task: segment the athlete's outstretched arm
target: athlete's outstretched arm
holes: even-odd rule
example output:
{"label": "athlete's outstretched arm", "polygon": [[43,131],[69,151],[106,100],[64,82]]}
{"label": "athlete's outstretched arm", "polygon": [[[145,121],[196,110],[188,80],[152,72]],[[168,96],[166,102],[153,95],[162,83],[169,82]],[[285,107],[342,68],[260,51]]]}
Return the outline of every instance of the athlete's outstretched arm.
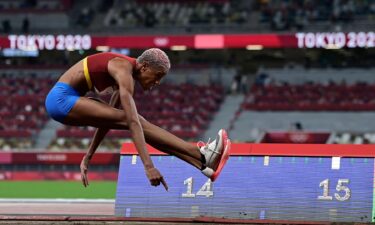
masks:
{"label": "athlete's outstretched arm", "polygon": [[[92,140],[89,146],[89,148],[86,154],[83,158],[80,165],[81,174],[81,178],[82,182],[85,187],[89,185],[88,180],[87,174],[89,163],[91,159],[101,142],[104,138],[107,133],[108,133],[109,129],[105,128],[97,128],[95,132]],[[114,107],[118,107],[119,101],[119,92],[115,90],[110,99],[109,105]],[[98,101],[104,103],[102,104],[107,104],[106,102],[99,100]]]}
{"label": "athlete's outstretched arm", "polygon": [[134,80],[132,76],[132,67],[128,61],[121,59],[116,59],[116,58],[109,61],[108,66],[108,71],[117,82],[119,87],[120,99],[125,115],[128,126],[132,136],[133,141],[141,159],[144,165],[145,170],[148,178],[153,186],[158,186],[161,182],[167,190],[169,189],[163,177],[160,173],[154,166],[146,147],[146,144],[144,135],[134,100],[132,96],[134,92]]}

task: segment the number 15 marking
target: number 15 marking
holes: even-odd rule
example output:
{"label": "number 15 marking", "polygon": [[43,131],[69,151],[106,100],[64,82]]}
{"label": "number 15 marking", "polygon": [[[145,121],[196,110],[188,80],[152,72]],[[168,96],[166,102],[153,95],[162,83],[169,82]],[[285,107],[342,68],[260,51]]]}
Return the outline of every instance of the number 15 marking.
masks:
{"label": "number 15 marking", "polygon": [[[342,196],[341,196],[337,193],[334,194],[335,198],[339,201],[345,201],[350,199],[351,195],[351,190],[346,186],[344,185],[349,183],[349,179],[339,179],[336,186],[336,190],[337,192],[344,191],[346,195]],[[323,187],[323,195],[318,197],[319,200],[329,200],[329,201],[333,200],[333,196],[329,196],[329,179],[326,179],[321,182],[320,181],[319,187]]]}
{"label": "number 15 marking", "polygon": [[208,179],[205,183],[199,190],[196,194],[192,193],[193,189],[193,178],[191,177],[185,180],[184,181],[184,185],[187,185],[187,191],[184,193],[182,193],[182,197],[187,198],[194,198],[197,196],[201,196],[212,197],[213,195],[213,185],[210,179]]}

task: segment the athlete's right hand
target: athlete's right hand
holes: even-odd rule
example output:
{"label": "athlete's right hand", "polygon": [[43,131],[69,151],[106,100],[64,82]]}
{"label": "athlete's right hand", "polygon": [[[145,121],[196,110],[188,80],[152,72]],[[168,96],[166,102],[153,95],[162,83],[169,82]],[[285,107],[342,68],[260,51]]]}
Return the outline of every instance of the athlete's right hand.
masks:
{"label": "athlete's right hand", "polygon": [[159,183],[162,183],[165,189],[168,191],[168,186],[160,172],[155,168],[149,168],[147,169],[146,170],[146,174],[152,186],[157,186],[161,184]]}

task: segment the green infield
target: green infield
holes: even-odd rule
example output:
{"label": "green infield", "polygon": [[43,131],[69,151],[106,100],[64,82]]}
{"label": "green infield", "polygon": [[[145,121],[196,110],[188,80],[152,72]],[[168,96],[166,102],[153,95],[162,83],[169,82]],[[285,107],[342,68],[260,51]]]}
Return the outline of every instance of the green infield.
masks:
{"label": "green infield", "polygon": [[85,188],[80,181],[0,181],[0,198],[75,198],[96,199],[100,198],[107,199],[114,199],[116,192],[116,186],[117,182],[111,181],[91,181],[88,187]]}

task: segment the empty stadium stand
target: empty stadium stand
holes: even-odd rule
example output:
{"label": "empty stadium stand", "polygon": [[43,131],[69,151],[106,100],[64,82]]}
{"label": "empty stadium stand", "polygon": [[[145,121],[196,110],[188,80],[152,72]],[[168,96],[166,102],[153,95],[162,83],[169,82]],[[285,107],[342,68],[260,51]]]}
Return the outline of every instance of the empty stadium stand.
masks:
{"label": "empty stadium stand", "polygon": [[375,117],[374,93],[375,87],[374,83],[373,70],[353,69],[336,70],[334,69],[327,70],[317,69],[310,70],[300,69],[274,69],[262,71],[254,83],[249,94],[245,98],[244,102],[241,105],[239,115],[233,123],[232,135],[239,140],[256,141],[261,132],[274,130],[281,131],[295,130],[295,124],[299,122],[301,130],[313,131],[336,132],[371,132],[375,130],[375,126],[369,121],[373,121]]}
{"label": "empty stadium stand", "polygon": [[45,112],[44,105],[44,97],[48,92],[53,83],[53,79],[49,78],[39,78],[34,75],[30,74],[26,77],[13,77],[2,73],[0,83],[0,100],[2,104],[0,111],[0,148],[5,149],[15,149],[19,148],[32,147],[33,142],[31,137],[41,130],[48,119],[48,117]]}
{"label": "empty stadium stand", "polygon": [[124,1],[118,0],[94,0],[90,1],[54,0],[35,0],[31,1],[21,0],[5,0],[0,2],[0,20],[3,26],[0,30],[5,33],[34,32],[46,33],[54,30],[65,33],[101,33],[105,32],[118,33],[156,33],[152,28],[158,28],[157,31],[164,34],[169,33],[195,33],[200,32],[215,33],[219,30],[224,33],[233,32],[242,32],[255,31],[259,32],[276,31],[298,31],[303,30],[310,31],[333,30],[370,31],[374,20],[375,4],[372,0],[357,1],[349,0],[342,0],[328,1],[324,0],[314,1],[305,0],[299,1],[287,0],[283,1],[273,0],[266,1],[256,0],[249,1],[245,0],[211,0],[207,1],[199,0],[180,1],[176,0],[161,0],[157,1],[139,0]]}

